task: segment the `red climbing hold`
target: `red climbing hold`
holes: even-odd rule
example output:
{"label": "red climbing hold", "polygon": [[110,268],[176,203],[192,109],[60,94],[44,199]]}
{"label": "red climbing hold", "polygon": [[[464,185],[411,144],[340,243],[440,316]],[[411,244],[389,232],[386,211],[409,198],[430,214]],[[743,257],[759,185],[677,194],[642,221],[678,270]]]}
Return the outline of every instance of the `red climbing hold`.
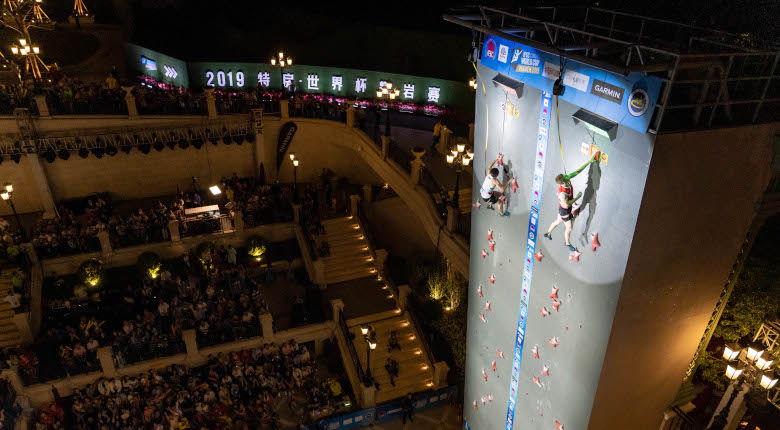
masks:
{"label": "red climbing hold", "polygon": [[504,154],[500,153],[499,152],[497,159],[497,165],[499,165],[499,166],[504,164],[503,161]]}
{"label": "red climbing hold", "polygon": [[559,344],[558,338],[556,337],[554,337],[548,340],[548,341],[554,348],[558,346]]}
{"label": "red climbing hold", "polygon": [[478,288],[478,294],[480,298],[484,297],[482,290],[482,285],[479,285]]}
{"label": "red climbing hold", "polygon": [[556,299],[553,299],[553,306],[556,312],[560,311],[559,310],[559,306],[560,306],[562,302]]}
{"label": "red climbing hold", "polygon": [[569,256],[569,259],[575,261],[575,262],[579,262],[579,259],[582,253],[578,251],[574,250]]}
{"label": "red climbing hold", "polygon": [[485,382],[487,382],[488,376],[484,368],[482,370],[482,375]]}
{"label": "red climbing hold", "polygon": [[484,315],[485,314],[480,314],[479,316],[481,320],[485,323],[487,323],[487,321]]}
{"label": "red climbing hold", "polygon": [[479,210],[481,206],[481,202],[477,201],[473,204],[473,207],[477,209],[478,210]]}
{"label": "red climbing hold", "polygon": [[513,178],[512,181],[512,192],[515,193],[516,193],[516,191],[519,187],[519,185],[517,183],[516,178]]}
{"label": "red climbing hold", "polygon": [[495,252],[495,246],[496,242],[492,240],[490,240],[489,243],[489,247],[490,251]]}
{"label": "red climbing hold", "polygon": [[481,254],[483,259],[487,257],[488,254],[484,248],[482,251],[481,249]]}
{"label": "red climbing hold", "polygon": [[488,394],[486,395],[488,402],[492,402],[493,398],[494,397],[490,394]]}
{"label": "red climbing hold", "polygon": [[489,229],[488,228],[487,240],[493,240],[493,230]]}
{"label": "red climbing hold", "polygon": [[535,345],[532,350],[533,355],[535,359],[539,359],[540,358],[538,352],[538,345]]}
{"label": "red climbing hold", "polygon": [[490,302],[486,302],[485,306],[485,310],[487,311],[491,311],[491,304]]}
{"label": "red climbing hold", "polygon": [[546,365],[544,365],[541,373],[544,375],[549,376],[549,367]]}
{"label": "red climbing hold", "polygon": [[533,378],[532,378],[534,383],[541,388],[542,386],[542,385],[539,378],[537,376],[533,376]]}
{"label": "red climbing hold", "polygon": [[474,410],[478,410],[477,402],[476,399],[473,403]]}
{"label": "red climbing hold", "polygon": [[496,351],[498,358],[499,358],[503,359],[504,357],[503,352],[498,349],[496,349]]}
{"label": "red climbing hold", "polygon": [[594,233],[593,236],[591,246],[592,251],[596,252],[596,248],[600,247],[601,245],[598,238],[598,233]]}
{"label": "red climbing hold", "polygon": [[541,262],[544,257],[543,252],[542,254],[541,248],[534,256],[537,261]]}
{"label": "red climbing hold", "polygon": [[554,285],[552,287],[552,292],[549,297],[555,299],[559,298],[558,297],[558,293],[559,289]]}
{"label": "red climbing hold", "polygon": [[558,430],[564,430],[564,425],[556,420],[554,420],[554,423],[557,429]]}
{"label": "red climbing hold", "polygon": [[495,372],[497,367],[496,365],[496,361],[492,361],[492,371]]}
{"label": "red climbing hold", "polygon": [[541,313],[542,317],[547,317],[545,316],[549,315],[549,311],[545,308],[547,307],[543,307],[540,311],[540,315]]}
{"label": "red climbing hold", "polygon": [[494,274],[493,274],[487,279],[492,283],[490,284],[494,284],[496,279]]}

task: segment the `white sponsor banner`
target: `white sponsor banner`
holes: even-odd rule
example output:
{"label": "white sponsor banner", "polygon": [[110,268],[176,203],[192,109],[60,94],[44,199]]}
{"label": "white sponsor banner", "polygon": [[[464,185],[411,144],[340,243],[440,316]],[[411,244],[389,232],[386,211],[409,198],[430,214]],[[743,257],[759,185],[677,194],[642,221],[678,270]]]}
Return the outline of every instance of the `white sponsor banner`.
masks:
{"label": "white sponsor banner", "polygon": [[589,81],[589,76],[570,70],[564,72],[563,82],[566,87],[572,87],[587,93]]}
{"label": "white sponsor banner", "polygon": [[508,53],[509,47],[504,45],[499,45],[499,50],[498,61],[503,63],[507,63]]}
{"label": "white sponsor banner", "polygon": [[560,70],[560,66],[552,63],[544,62],[544,66],[542,75],[547,78],[555,80],[561,76]]}

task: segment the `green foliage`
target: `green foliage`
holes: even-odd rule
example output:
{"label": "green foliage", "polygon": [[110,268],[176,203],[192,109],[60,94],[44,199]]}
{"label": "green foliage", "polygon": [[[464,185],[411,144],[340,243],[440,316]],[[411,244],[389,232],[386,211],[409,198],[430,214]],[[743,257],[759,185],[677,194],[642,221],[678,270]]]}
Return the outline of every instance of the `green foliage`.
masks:
{"label": "green foliage", "polygon": [[157,277],[162,267],[162,263],[161,259],[159,255],[153,252],[144,252],[138,257],[136,265],[137,269],[142,276],[149,276],[153,279]]}
{"label": "green foliage", "polygon": [[726,387],[726,380],[723,375],[726,367],[725,360],[718,358],[721,355],[714,355],[714,353],[709,351],[704,351],[697,360],[698,366],[697,372],[700,377],[714,385],[717,389],[723,391]]}
{"label": "green foliage", "polygon": [[255,261],[260,262],[266,257],[266,253],[268,248],[268,244],[263,238],[256,236],[249,238],[248,245],[248,253]]}
{"label": "green foliage", "polygon": [[[451,359],[449,364],[451,365],[453,376],[459,379],[464,377],[465,373],[466,351],[466,338],[467,334],[466,325],[466,314],[467,306],[458,306],[458,307],[451,311],[446,311],[437,319],[432,324],[448,346]],[[466,302],[466,295],[465,288],[461,288],[459,300]]]}
{"label": "green foliage", "polygon": [[80,280],[85,284],[88,289],[93,290],[100,289],[105,271],[104,265],[98,260],[93,259],[86,261],[79,266],[77,273]]}
{"label": "green foliage", "polygon": [[216,248],[216,244],[211,241],[204,241],[198,245],[195,249],[195,256],[202,266],[204,271],[209,271],[212,267],[211,256],[211,252]]}

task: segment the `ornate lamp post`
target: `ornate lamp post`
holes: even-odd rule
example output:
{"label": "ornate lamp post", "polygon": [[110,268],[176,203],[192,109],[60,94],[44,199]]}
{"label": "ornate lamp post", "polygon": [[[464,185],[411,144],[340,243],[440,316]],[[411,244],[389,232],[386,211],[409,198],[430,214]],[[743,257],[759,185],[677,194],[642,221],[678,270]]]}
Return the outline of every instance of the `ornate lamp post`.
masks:
{"label": "ornate lamp post", "polygon": [[42,75],[40,70],[39,63],[45,67],[46,67],[37,55],[40,54],[40,48],[37,46],[31,46],[26,39],[19,39],[19,46],[15,45],[15,44],[10,47],[12,54],[18,56],[25,65],[24,67],[26,72],[30,73],[34,79],[41,79]]}
{"label": "ornate lamp post", "polygon": [[448,165],[454,165],[456,172],[456,184],[451,205],[454,208],[458,208],[459,194],[459,179],[465,167],[468,166],[473,159],[474,154],[472,150],[466,151],[466,144],[457,144],[455,148],[451,150],[451,154],[446,156]]}
{"label": "ornate lamp post", "polygon": [[20,221],[19,217],[12,199],[13,193],[13,185],[10,183],[6,183],[3,187],[1,192],[0,197],[9,204],[11,208],[13,213],[18,227],[21,233],[22,238],[23,242],[27,242],[26,234],[22,225]]}
{"label": "ornate lamp post", "polygon": [[[292,58],[290,57],[285,58],[284,53],[280,51],[278,54],[278,60],[276,57],[272,57],[270,61],[271,65],[279,68],[280,72],[280,76],[282,87],[282,94],[285,90],[284,79],[284,68],[287,67],[292,66]],[[279,63],[277,67],[277,62]]]}
{"label": "ornate lamp post", "polygon": [[395,100],[395,98],[400,96],[400,89],[393,89],[393,83],[388,81],[376,91],[377,98],[382,99],[388,100],[387,114],[386,119],[385,136],[391,136],[390,113],[391,115],[390,101]]}
{"label": "ornate lamp post", "polygon": [[373,383],[373,379],[371,374],[370,359],[370,352],[376,348],[377,344],[373,334],[374,330],[369,326],[361,326],[361,331],[367,344],[367,350],[366,371],[365,373],[366,377],[364,383],[369,388]]}
{"label": "ornate lamp post", "polygon": [[741,376],[749,384],[748,393],[759,387],[767,391],[767,400],[776,407],[780,408],[780,403],[776,402],[779,395],[775,394],[774,398],[770,398],[770,391],[776,388],[778,380],[774,373],[769,370],[774,361],[763,357],[763,345],[755,343],[743,350],[737,345],[727,345],[724,349],[723,358],[730,363],[735,362],[734,365],[727,364],[725,375],[729,380],[733,381],[733,390],[727,402],[718,415],[714,416],[710,428],[712,430],[724,430],[728,425],[728,417],[732,405],[743,385],[740,381]]}
{"label": "ornate lamp post", "polygon": [[293,166],[293,177],[294,181],[293,185],[294,201],[296,203],[298,202],[297,183],[297,168],[299,165],[299,159],[296,158],[294,153],[290,153],[289,156]]}

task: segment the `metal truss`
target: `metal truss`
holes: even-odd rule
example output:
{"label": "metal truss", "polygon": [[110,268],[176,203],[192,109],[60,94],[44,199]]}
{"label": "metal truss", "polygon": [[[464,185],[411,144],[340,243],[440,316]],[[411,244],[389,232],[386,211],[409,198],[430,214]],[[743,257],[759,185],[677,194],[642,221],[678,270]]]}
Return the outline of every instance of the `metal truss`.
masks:
{"label": "metal truss", "polygon": [[[662,80],[661,94],[655,109],[650,131],[655,132],[707,128],[720,125],[780,121],[780,85],[772,85],[773,80],[780,79],[780,45],[744,36],[671,21],[599,8],[537,6],[520,8],[516,13],[485,6],[479,6],[443,16],[444,20],[469,28],[474,32],[497,36],[610,72],[624,75],[635,72],[656,76]],[[667,111],[673,111],[674,115],[666,115]]]}

